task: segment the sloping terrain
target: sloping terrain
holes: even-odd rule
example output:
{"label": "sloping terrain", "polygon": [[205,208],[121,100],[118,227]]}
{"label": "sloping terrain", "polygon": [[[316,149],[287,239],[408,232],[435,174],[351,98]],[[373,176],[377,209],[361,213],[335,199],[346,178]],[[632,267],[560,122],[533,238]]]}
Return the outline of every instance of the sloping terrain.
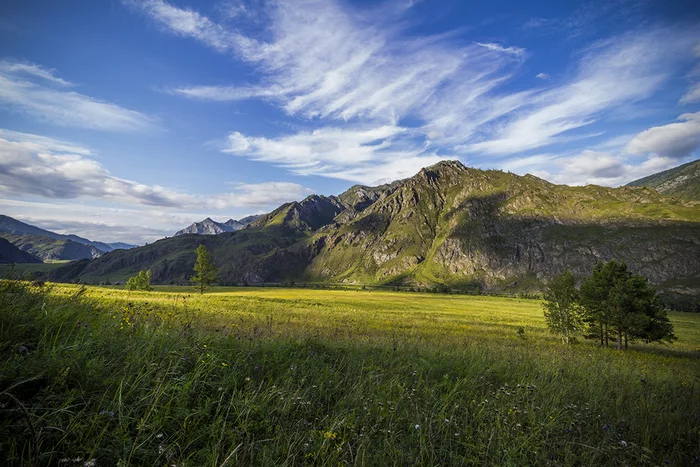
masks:
{"label": "sloping terrain", "polygon": [[700,293],[700,203],[668,197],[646,187],[609,188],[596,186],[574,187],[552,184],[533,176],[467,168],[458,162],[444,162],[422,170],[412,178],[373,188],[356,186],[337,197],[311,196],[301,202],[288,203],[252,223],[247,229],[204,238],[192,234],[164,240],[134,250],[110,253],[87,264],[72,280],[122,280],[141,269],[151,269],[155,283],[184,283],[191,274],[195,247],[202,242],[213,252],[223,284],[267,282],[286,280],[341,283],[392,284],[429,286],[442,285],[463,289],[530,290],[539,288],[548,278],[568,268],[580,276],[588,273],[598,260],[618,259],[627,262],[632,270],[647,275],[657,286],[680,293]]}
{"label": "sloping terrain", "polygon": [[17,263],[41,263],[41,260],[30,254],[20,249],[4,238],[0,238],[0,263],[6,264]]}
{"label": "sloping terrain", "polygon": [[91,245],[87,245],[67,239],[55,239],[44,236],[28,234],[22,235],[15,235],[3,232],[0,232],[0,236],[6,239],[23,251],[27,252],[45,262],[50,261],[90,259],[101,256],[104,253]]}
{"label": "sloping terrain", "polygon": [[32,235],[46,237],[57,240],[70,240],[77,243],[93,247],[101,252],[108,252],[117,249],[127,249],[136,247],[137,246],[121,242],[111,243],[107,243],[89,240],[80,236],[69,234],[60,234],[31,225],[17,220],[11,217],[4,215],[0,215],[0,232],[3,232],[19,236],[26,235]]}
{"label": "sloping terrain", "polygon": [[628,183],[628,186],[646,186],[654,189],[663,194],[676,197],[700,201],[700,159],[686,164]]}

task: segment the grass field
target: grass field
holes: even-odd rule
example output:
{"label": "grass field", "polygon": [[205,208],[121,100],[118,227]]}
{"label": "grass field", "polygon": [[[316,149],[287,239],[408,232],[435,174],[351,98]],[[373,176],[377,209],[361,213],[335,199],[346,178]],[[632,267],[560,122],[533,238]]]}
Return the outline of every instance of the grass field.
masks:
{"label": "grass field", "polygon": [[546,331],[539,301],[490,297],[409,293],[267,288],[216,288],[201,297],[190,288],[157,287],[154,292],[128,292],[119,288],[55,285],[45,291],[21,282],[3,282],[0,298],[0,392],[0,452],[8,465],[284,465],[695,465],[700,461],[700,314],[669,313],[679,339],[670,346],[635,344],[626,352],[601,348],[584,339],[567,348]]}

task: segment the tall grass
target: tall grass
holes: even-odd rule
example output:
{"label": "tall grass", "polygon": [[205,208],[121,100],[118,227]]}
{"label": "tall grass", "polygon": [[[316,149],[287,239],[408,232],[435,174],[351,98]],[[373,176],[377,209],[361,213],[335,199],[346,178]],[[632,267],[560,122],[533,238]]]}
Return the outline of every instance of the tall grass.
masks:
{"label": "tall grass", "polygon": [[232,289],[199,296],[178,287],[151,292],[69,286],[35,287],[26,282],[8,281],[0,283],[0,462],[4,465],[522,465],[694,465],[700,460],[700,338],[700,316],[672,314],[680,340],[670,348],[638,345],[623,353],[582,342],[566,348],[544,330],[539,301],[495,298],[282,289]]}

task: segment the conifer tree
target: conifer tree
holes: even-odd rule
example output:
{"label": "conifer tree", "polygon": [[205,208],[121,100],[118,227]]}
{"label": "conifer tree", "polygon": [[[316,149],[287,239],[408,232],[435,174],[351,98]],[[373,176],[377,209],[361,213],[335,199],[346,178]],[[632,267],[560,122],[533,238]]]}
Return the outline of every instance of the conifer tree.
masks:
{"label": "conifer tree", "polygon": [[211,254],[203,244],[200,244],[196,250],[197,258],[194,267],[195,274],[190,280],[200,292],[200,294],[203,294],[206,288],[213,284],[217,279],[217,271]]}

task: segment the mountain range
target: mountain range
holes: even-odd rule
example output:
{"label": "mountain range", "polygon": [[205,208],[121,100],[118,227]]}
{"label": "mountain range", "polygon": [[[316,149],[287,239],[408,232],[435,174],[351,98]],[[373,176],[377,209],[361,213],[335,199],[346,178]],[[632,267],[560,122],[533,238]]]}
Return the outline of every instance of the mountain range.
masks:
{"label": "mountain range", "polygon": [[377,187],[355,186],[338,196],[311,195],[302,201],[288,203],[252,221],[246,229],[210,235],[183,234],[130,250],[117,250],[95,259],[73,263],[55,271],[54,280],[93,282],[120,282],[142,269],[150,269],[154,284],[186,284],[192,272],[196,247],[202,243],[211,251],[217,265],[221,284],[248,284],[283,281],[416,286],[441,286],[465,290],[508,291],[539,290],[546,280],[568,268],[579,277],[589,273],[597,261],[615,259],[625,261],[633,271],[646,275],[654,285],[670,293],[700,295],[700,201],[667,196],[647,187],[558,186],[531,175],[520,176],[507,172],[468,168],[456,161],[446,161],[421,170],[416,176]]}
{"label": "mountain range", "polygon": [[188,234],[211,235],[216,235],[226,232],[230,232],[243,229],[261,216],[258,215],[252,215],[238,220],[230,219],[227,221],[222,223],[214,221],[210,218],[207,218],[200,222],[196,222],[174,234],[176,236]]}
{"label": "mountain range", "polygon": [[25,223],[8,216],[0,215],[0,236],[22,250],[43,261],[88,259],[98,257],[105,253],[120,249],[134,248],[137,246],[120,242],[112,243],[107,243],[89,240],[80,236],[68,234],[69,235],[60,234]]}

